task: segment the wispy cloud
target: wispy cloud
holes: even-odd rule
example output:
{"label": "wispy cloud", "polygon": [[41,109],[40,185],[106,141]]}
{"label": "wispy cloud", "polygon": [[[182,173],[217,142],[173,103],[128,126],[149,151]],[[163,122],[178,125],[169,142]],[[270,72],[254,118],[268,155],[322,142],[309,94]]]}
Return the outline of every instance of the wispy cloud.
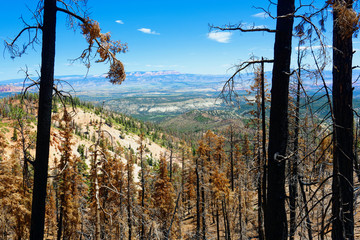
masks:
{"label": "wispy cloud", "polygon": [[209,39],[222,43],[229,43],[230,41],[230,40],[232,33],[230,32],[220,32],[214,31],[209,33],[208,32],[207,36]]}
{"label": "wispy cloud", "polygon": [[266,12],[261,12],[259,13],[253,14],[252,17],[261,18],[268,18],[269,17],[268,14],[264,13]]}
{"label": "wispy cloud", "polygon": [[115,22],[119,24],[123,24],[125,23],[121,20],[116,20]]}
{"label": "wispy cloud", "polygon": [[158,33],[148,28],[139,28],[141,29],[137,29],[137,30],[146,34],[160,35],[160,33]]}
{"label": "wispy cloud", "polygon": [[247,29],[266,29],[269,28],[265,25],[257,25],[249,23],[242,23],[241,26],[242,28]]}

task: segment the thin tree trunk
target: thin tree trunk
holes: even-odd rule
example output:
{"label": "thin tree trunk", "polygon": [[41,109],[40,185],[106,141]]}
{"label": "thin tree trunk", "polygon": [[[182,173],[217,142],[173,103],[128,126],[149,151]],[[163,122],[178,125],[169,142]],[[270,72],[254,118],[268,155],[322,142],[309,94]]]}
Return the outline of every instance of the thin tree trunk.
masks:
{"label": "thin tree trunk", "polygon": [[142,240],[144,239],[145,231],[145,220],[144,216],[145,206],[145,178],[144,173],[143,154],[143,135],[141,135],[141,140],[140,153],[141,171],[141,186],[142,190],[141,195],[141,205],[142,209],[141,216],[141,227],[140,240]]}
{"label": "thin tree trunk", "polygon": [[239,191],[238,195],[239,207],[239,240],[242,240],[243,238],[242,231],[243,233],[242,224],[242,208],[241,204],[242,200],[241,193],[241,188],[240,179],[239,181]]}
{"label": "thin tree trunk", "polygon": [[132,224],[131,203],[132,205],[131,198],[131,187],[132,175],[130,166],[132,163],[132,153],[129,153],[130,157],[129,155],[127,174],[128,181],[127,184],[127,201],[128,221],[128,239],[131,240],[132,238]]}
{"label": "thin tree trunk", "polygon": [[[353,119],[352,98],[353,94],[352,81],[352,57],[353,53],[352,40],[352,33],[348,32],[345,37],[343,31],[351,31],[343,26],[340,14],[347,14],[334,7],[333,12],[333,93],[334,125],[333,181],[333,196],[332,200],[333,204],[332,209],[333,216],[332,229],[332,239],[341,240],[350,240],[354,239],[354,227],[353,204],[354,193],[353,184],[353,166],[354,162],[353,147]],[[345,5],[346,3],[346,8],[351,12],[353,0],[346,0],[344,1],[336,0],[334,4]]]}
{"label": "thin tree trunk", "polygon": [[230,169],[231,167],[230,172],[231,170],[230,174],[231,190],[234,191],[234,161],[233,157],[234,145],[234,134],[233,127],[234,126],[230,125]]}
{"label": "thin tree trunk", "polygon": [[302,181],[298,175],[298,179],[302,196],[303,198],[304,205],[306,217],[306,227],[308,232],[308,236],[309,240],[311,240],[313,239],[312,234],[312,229],[310,217],[310,213],[308,208],[306,196],[304,188],[304,183],[303,185]]}
{"label": "thin tree trunk", "polygon": [[[184,207],[182,207],[185,208],[185,200],[186,201],[184,192],[185,186],[185,151],[186,150],[182,149],[182,160],[181,158],[182,167],[181,184],[182,193],[181,191],[182,199],[182,203],[184,206]],[[184,214],[185,210],[183,209],[182,213],[183,212]]]}
{"label": "thin tree trunk", "polygon": [[288,237],[287,220],[285,206],[285,201],[286,197],[285,190],[285,156],[287,147],[288,133],[288,100],[290,68],[291,53],[292,47],[292,34],[294,18],[291,14],[295,11],[294,0],[279,0],[277,4],[277,16],[284,16],[290,14],[288,17],[277,18],[274,52],[274,60],[272,82],[271,99],[270,122],[268,156],[268,185],[266,209],[265,220],[265,232],[267,240],[284,240]]}
{"label": "thin tree trunk", "polygon": [[42,39],[41,74],[39,96],[37,133],[36,152],[34,167],[34,185],[33,189],[31,218],[30,237],[31,240],[36,240],[43,239],[44,235],[45,207],[48,170],[49,147],[50,141],[51,114],[52,104],[52,96],[54,77],[55,51],[56,29],[56,10],[57,12],[56,0],[44,0],[44,14],[42,31],[43,35]]}
{"label": "thin tree trunk", "polygon": [[357,145],[358,147],[358,134],[360,122],[360,118],[359,116],[358,122],[354,125],[356,125],[355,136],[354,153],[354,166],[355,170],[358,180],[359,182],[360,180],[360,174],[359,163],[358,150]]}
{"label": "thin tree trunk", "polygon": [[172,171],[173,167],[172,168],[173,162],[173,150],[171,147],[170,157],[169,172],[169,176],[170,180],[168,181],[172,182],[172,175],[173,175]]}
{"label": "thin tree trunk", "polygon": [[215,215],[216,213],[216,219],[215,217],[216,221],[216,227],[217,239],[220,240],[220,233],[219,218],[219,213],[218,206],[216,203],[215,207],[216,205],[216,211]]}
{"label": "thin tree trunk", "polygon": [[196,239],[200,239],[200,224],[201,226],[200,220],[201,216],[200,215],[200,200],[200,181],[199,170],[198,157],[196,160],[196,215],[197,219],[196,232]]}
{"label": "thin tree trunk", "polygon": [[[257,129],[256,138],[257,164],[258,168],[257,187],[257,193],[258,197],[257,201],[258,207],[257,211],[258,215],[258,228],[259,240],[263,240],[264,234],[263,236],[262,225],[263,225],[262,212],[263,207],[262,204],[262,179],[263,181],[262,174],[262,162],[260,142],[260,113],[262,109],[261,108],[262,104],[260,102],[258,103],[257,104],[256,121]],[[262,95],[261,91],[262,89],[261,88],[262,82],[260,82],[260,87],[258,83],[257,84],[257,95]],[[261,68],[260,73],[261,77],[260,81],[262,81],[262,74],[263,70]]]}
{"label": "thin tree trunk", "polygon": [[223,220],[224,224],[224,228],[225,240],[228,240],[228,227],[226,219],[226,214],[225,210],[224,201],[221,201],[222,205]]}
{"label": "thin tree trunk", "polygon": [[95,217],[95,238],[96,240],[100,240],[101,239],[100,235],[101,231],[100,212],[101,210],[100,205],[99,186],[97,170],[96,155],[95,157],[95,198],[96,202]]}
{"label": "thin tree trunk", "polygon": [[62,203],[60,207],[60,212],[58,221],[57,226],[58,227],[57,232],[57,240],[61,240],[62,235],[63,219],[63,210]]}
{"label": "thin tree trunk", "polygon": [[227,211],[227,207],[225,198],[224,196],[224,200],[222,202],[223,209],[223,213],[225,229],[225,236],[226,240],[231,240],[230,225]]}
{"label": "thin tree trunk", "polygon": [[[205,240],[206,240],[206,222],[205,205],[205,191],[204,186],[201,186],[201,212],[202,228],[202,239]],[[201,178],[202,181],[201,181],[203,184],[203,179]]]}
{"label": "thin tree trunk", "polygon": [[301,73],[300,54],[298,57],[298,79],[296,97],[295,116],[294,143],[293,150],[294,154],[294,158],[292,162],[290,167],[291,171],[289,190],[290,216],[290,240],[294,240],[296,229],[296,201],[298,193],[297,191],[298,173],[298,164],[299,154],[298,150],[299,140],[299,128],[300,128],[299,124],[300,112],[299,114],[300,108],[300,93],[301,87],[300,83],[301,79]]}
{"label": "thin tree trunk", "polygon": [[261,200],[262,202],[260,212],[261,210],[261,218],[259,221],[259,238],[260,240],[264,240],[265,239],[264,226],[264,215],[266,203],[266,187],[267,173],[266,168],[267,170],[266,161],[267,158],[266,153],[266,116],[265,95],[265,85],[264,68],[264,64],[263,59],[262,57],[261,68],[261,98],[262,124],[262,164],[263,168],[262,179],[262,194],[260,194]]}
{"label": "thin tree trunk", "polygon": [[119,219],[121,219],[119,225],[120,240],[123,240],[124,239],[123,235],[124,235],[123,231],[124,232],[123,228],[124,228],[122,219],[123,217],[123,199],[122,186],[123,186],[121,183],[121,186],[119,190],[120,194],[119,193],[120,197],[119,205],[120,209],[120,215]]}

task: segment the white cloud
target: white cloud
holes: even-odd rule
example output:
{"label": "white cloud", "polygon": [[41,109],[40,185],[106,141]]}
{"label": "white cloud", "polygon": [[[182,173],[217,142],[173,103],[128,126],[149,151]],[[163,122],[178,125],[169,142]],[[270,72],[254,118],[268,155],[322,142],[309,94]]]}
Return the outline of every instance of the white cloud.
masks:
{"label": "white cloud", "polygon": [[247,23],[242,23],[241,26],[242,28],[247,29],[266,29],[269,28],[265,25],[258,25]]}
{"label": "white cloud", "polygon": [[139,28],[141,29],[136,29],[139,31],[147,34],[160,35],[160,34],[156,32],[151,30],[152,29],[146,28]]}
{"label": "white cloud", "polygon": [[121,20],[116,20],[115,22],[119,24],[123,24],[125,23]]}
{"label": "white cloud", "polygon": [[252,15],[252,17],[261,18],[268,18],[269,17],[268,14],[265,13],[265,12],[262,12]]}
{"label": "white cloud", "polygon": [[214,31],[209,33],[208,32],[207,36],[209,39],[222,43],[229,43],[232,33],[230,32],[218,32]]}

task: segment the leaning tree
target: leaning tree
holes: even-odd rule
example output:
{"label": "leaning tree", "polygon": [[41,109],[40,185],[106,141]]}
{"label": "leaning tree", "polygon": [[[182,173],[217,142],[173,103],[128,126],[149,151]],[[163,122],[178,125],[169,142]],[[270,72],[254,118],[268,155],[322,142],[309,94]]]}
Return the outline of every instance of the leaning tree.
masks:
{"label": "leaning tree", "polygon": [[[6,42],[6,46],[12,57],[17,57],[25,53],[28,47],[39,42],[39,35],[42,34],[42,41],[41,68],[39,80],[34,82],[40,85],[39,90],[38,116],[36,150],[35,160],[30,162],[34,168],[34,184],[33,191],[31,220],[30,239],[43,239],[44,229],[46,191],[48,174],[49,149],[50,139],[51,115],[53,93],[55,89],[54,84],[55,50],[56,36],[56,21],[58,12],[66,14],[69,20],[70,26],[80,26],[83,35],[85,36],[88,46],[81,54],[78,60],[82,61],[87,67],[90,67],[90,60],[97,56],[97,62],[107,62],[111,65],[107,77],[112,84],[121,84],[126,77],[123,65],[116,57],[116,54],[126,51],[127,46],[119,41],[112,41],[109,33],[102,34],[98,22],[90,19],[82,9],[85,5],[85,1],[79,0],[40,0],[37,9],[33,13],[35,21],[35,25],[27,24],[24,20],[25,26],[12,41]],[[20,48],[18,43],[24,33],[28,33],[34,37]]]}

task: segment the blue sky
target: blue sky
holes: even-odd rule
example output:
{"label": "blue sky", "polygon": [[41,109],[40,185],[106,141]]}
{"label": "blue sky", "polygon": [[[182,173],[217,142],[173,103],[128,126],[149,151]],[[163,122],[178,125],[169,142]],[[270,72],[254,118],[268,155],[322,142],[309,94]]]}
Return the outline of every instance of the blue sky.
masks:
{"label": "blue sky", "polygon": [[[103,32],[111,32],[113,39],[128,43],[129,51],[125,54],[120,54],[119,59],[123,61],[126,71],[143,71],[174,70],[184,73],[217,74],[229,74],[233,72],[232,66],[249,58],[251,54],[260,57],[272,58],[274,37],[272,33],[242,33],[238,32],[215,34],[209,34],[208,24],[221,25],[231,23],[240,23],[259,26],[264,25],[270,28],[275,28],[275,21],[270,18],[266,18],[257,7],[267,8],[268,0],[190,0],[100,0],[88,0],[87,6],[92,18],[98,21]],[[58,12],[57,42],[55,75],[81,75],[86,73],[86,68],[79,63],[70,64],[69,60],[78,57],[86,46],[85,42],[78,28],[75,32],[67,28],[64,14]],[[20,16],[31,22],[31,15],[28,9],[35,9],[38,0],[17,0],[15,1],[3,1],[2,7],[10,11],[3,11],[0,17],[1,26],[0,37],[1,41],[14,37],[23,26]],[[24,74],[18,71],[27,66],[30,73],[35,74],[39,69],[41,49],[39,45],[27,52],[23,57],[12,60],[1,44],[3,55],[0,59],[0,80],[16,78],[22,78]],[[103,74],[107,72],[107,65],[93,63],[89,73],[92,75]],[[271,8],[274,15],[275,9]]]}
{"label": "blue sky", "polygon": [[[252,6],[267,7],[267,1],[217,0],[202,0],[198,1],[182,0],[161,1],[157,0],[148,1],[142,0],[89,0],[87,5],[92,18],[98,21],[103,32],[111,32],[113,38],[128,43],[129,51],[119,57],[124,63],[126,71],[141,71],[174,70],[185,73],[218,74],[230,73],[229,68],[241,60],[246,60],[251,53],[260,56],[272,57],[272,34],[255,33],[245,34],[236,32],[213,35],[208,36],[209,32],[208,24],[221,25],[228,23],[242,23],[273,26],[272,20],[266,19],[262,16],[255,16],[259,11]],[[77,57],[86,46],[79,29],[75,32],[66,28],[65,17],[63,13],[58,13],[56,64],[56,75],[82,74],[86,73],[86,69],[79,63],[70,64],[69,60]],[[31,22],[31,15],[28,9],[35,9],[37,1],[33,0],[3,1],[3,9],[9,9],[0,15],[1,26],[0,41],[14,37],[24,25],[19,18],[21,16]],[[34,74],[39,68],[41,50],[40,46],[36,46],[35,50],[29,49],[23,57],[12,60],[6,51],[0,59],[0,80],[15,78],[22,78],[23,74],[17,72],[22,68],[26,67]],[[107,65],[93,63],[89,74],[102,74],[107,72]],[[0,49],[4,52],[3,43]]]}

